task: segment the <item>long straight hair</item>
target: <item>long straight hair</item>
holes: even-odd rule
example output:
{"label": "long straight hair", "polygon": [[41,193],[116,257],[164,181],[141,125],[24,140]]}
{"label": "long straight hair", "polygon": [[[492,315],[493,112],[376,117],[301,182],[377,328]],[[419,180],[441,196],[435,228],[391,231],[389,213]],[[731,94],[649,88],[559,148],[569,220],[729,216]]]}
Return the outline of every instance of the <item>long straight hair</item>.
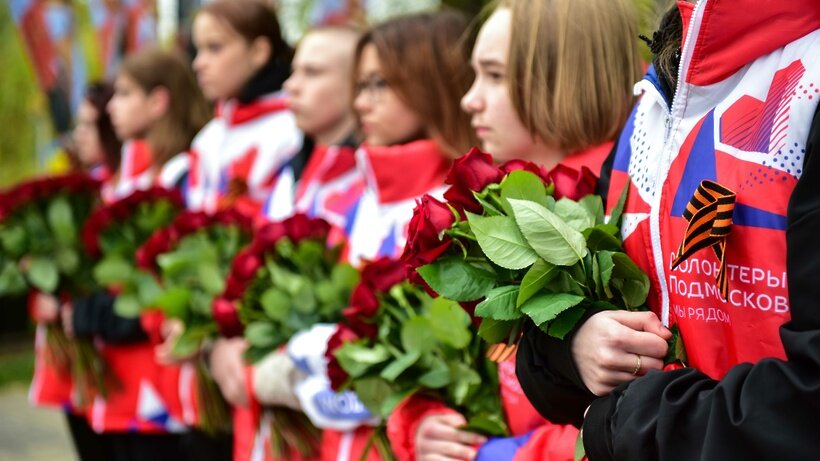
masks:
{"label": "long straight hair", "polygon": [[210,119],[211,111],[198,86],[189,65],[178,55],[155,48],[148,48],[129,57],[121,65],[120,74],[127,76],[135,82],[147,93],[161,87],[168,91],[170,98],[167,112],[149,128],[147,140],[152,150],[154,165],[158,167],[163,165],[175,155],[188,150],[194,137]]}
{"label": "long straight hair", "polygon": [[454,157],[462,154],[478,142],[470,125],[470,116],[460,109],[460,98],[467,92],[475,75],[469,65],[469,53],[472,43],[463,37],[472,35],[467,33],[468,21],[462,14],[450,10],[440,12],[415,14],[398,17],[371,28],[360,39],[357,45],[354,66],[354,75],[358,68],[364,48],[372,43],[380,60],[383,77],[402,102],[415,113],[424,126],[425,135],[435,140],[443,150]]}

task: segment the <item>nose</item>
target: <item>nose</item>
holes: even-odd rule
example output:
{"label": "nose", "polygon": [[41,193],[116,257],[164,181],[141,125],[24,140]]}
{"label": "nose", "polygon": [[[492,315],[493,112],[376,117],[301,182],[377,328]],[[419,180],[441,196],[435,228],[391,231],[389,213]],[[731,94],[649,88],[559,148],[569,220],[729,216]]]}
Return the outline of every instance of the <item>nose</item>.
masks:
{"label": "nose", "polygon": [[479,112],[483,110],[483,101],[480,97],[477,83],[475,81],[466,94],[462,98],[460,104],[463,111],[470,114]]}
{"label": "nose", "polygon": [[203,68],[204,64],[204,59],[202,53],[198,52],[195,57],[192,63],[192,69],[197,73],[201,72]]}
{"label": "nose", "polygon": [[298,92],[297,76],[295,72],[283,83],[283,89],[291,96]]}
{"label": "nose", "polygon": [[370,112],[372,110],[371,99],[366,91],[360,91],[354,98],[353,106],[355,111],[360,115]]}

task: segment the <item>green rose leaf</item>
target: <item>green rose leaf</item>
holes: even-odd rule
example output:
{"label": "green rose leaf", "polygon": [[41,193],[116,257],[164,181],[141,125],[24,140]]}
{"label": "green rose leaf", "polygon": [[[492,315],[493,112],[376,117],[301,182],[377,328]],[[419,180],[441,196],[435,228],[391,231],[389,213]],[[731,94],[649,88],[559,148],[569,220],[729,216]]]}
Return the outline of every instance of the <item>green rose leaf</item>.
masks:
{"label": "green rose leaf", "polygon": [[62,244],[67,245],[71,245],[76,241],[77,235],[72,209],[70,205],[65,197],[56,197],[50,203],[47,210],[47,221],[54,234],[55,239]]}
{"label": "green rose leaf", "polygon": [[628,196],[629,188],[629,184],[624,188],[616,204],[611,213],[610,218],[606,223],[614,226],[618,229],[620,227],[624,209]]}
{"label": "green rose leaf", "polygon": [[274,346],[276,338],[273,324],[263,321],[250,323],[245,329],[244,335],[249,344],[258,348],[268,348]]}
{"label": "green rose leaf", "polygon": [[156,298],[154,304],[165,312],[168,317],[181,319],[185,318],[191,295],[189,291],[182,287],[171,287],[160,293]]}
{"label": "green rose leaf", "polygon": [[547,208],[547,196],[546,189],[541,178],[528,171],[519,170],[511,172],[501,183],[501,193],[502,201],[508,214],[512,216],[512,211],[508,201],[510,199],[525,200],[535,202]]}
{"label": "green rose leaf", "polygon": [[80,266],[80,259],[78,251],[73,247],[65,247],[57,250],[55,254],[55,261],[61,273],[66,274],[74,274]]}
{"label": "green rose leaf", "polygon": [[408,320],[402,325],[401,332],[401,339],[402,345],[406,351],[423,353],[429,351],[435,346],[436,342],[435,336],[431,326],[430,321],[423,317],[413,317]]}
{"label": "green rose leaf", "polygon": [[516,306],[519,307],[525,302],[542,289],[552,278],[556,276],[558,271],[555,265],[549,263],[539,258],[527,272],[521,282],[520,289],[516,303]]}
{"label": "green rose leaf", "polygon": [[[387,400],[394,396],[393,390],[389,384],[383,379],[375,377],[369,377],[354,381],[353,388],[362,403],[373,413],[386,418],[389,414],[384,412],[390,405]],[[400,402],[396,401],[395,406]]]}
{"label": "green rose leaf", "polygon": [[506,341],[518,321],[503,321],[490,318],[484,318],[482,321],[478,331],[478,335],[487,342],[491,344],[494,344]]}
{"label": "green rose leaf", "polygon": [[613,258],[612,260],[613,252],[603,251],[596,254],[595,257],[600,274],[601,286],[603,290],[604,294],[607,299],[611,299],[613,295],[610,288],[610,284],[614,267]]}
{"label": "green rose leaf", "polygon": [[533,250],[546,261],[559,266],[569,266],[581,260],[587,253],[586,243],[582,234],[571,227],[554,213],[534,202],[510,199],[516,222]]}
{"label": "green rose leaf", "polygon": [[491,415],[480,415],[469,419],[466,425],[463,426],[459,429],[466,431],[472,432],[492,437],[503,437],[509,435],[509,430],[504,420],[498,415]]}
{"label": "green rose leaf", "polygon": [[419,268],[418,272],[434,291],[445,297],[458,302],[473,301],[486,295],[495,286],[496,276],[492,272],[472,266],[459,257],[455,256],[440,259],[433,263]]}
{"label": "green rose leaf", "polygon": [[286,322],[289,316],[291,304],[291,298],[284,292],[275,287],[271,287],[260,295],[259,301],[266,315],[273,320],[281,322]]}
{"label": "green rose leaf", "polygon": [[26,282],[24,276],[15,262],[7,260],[0,271],[0,296],[5,295],[14,295],[23,293],[26,289]]}
{"label": "green rose leaf", "polygon": [[139,316],[142,307],[136,296],[131,294],[121,294],[115,298],[113,309],[115,313],[121,317],[130,318],[135,318]]}
{"label": "green rose leaf", "polygon": [[583,234],[586,239],[588,247],[590,251],[600,251],[604,250],[609,251],[622,251],[622,243],[616,236],[619,230],[613,226],[606,224],[602,224],[585,230]]}
{"label": "green rose leaf", "polygon": [[644,304],[649,291],[649,279],[627,255],[623,253],[612,253],[612,259],[614,266],[612,273],[612,285],[616,287],[621,294],[625,305],[629,309],[638,307]]}
{"label": "green rose leaf", "polygon": [[512,218],[508,217],[483,217],[467,212],[467,218],[472,230],[478,241],[479,245],[486,256],[497,265],[509,269],[517,270],[530,266],[537,259],[537,255],[527,243]]}
{"label": "green rose leaf", "polygon": [[556,318],[559,314],[583,301],[585,297],[566,293],[544,293],[535,296],[521,306],[521,311],[532,319],[535,324],[540,327]]}
{"label": "green rose leaf", "polygon": [[451,376],[449,367],[440,359],[434,359],[432,364],[428,371],[418,378],[418,383],[419,385],[425,388],[432,389],[437,389],[445,387],[451,383]]}
{"label": "green rose leaf", "polygon": [[384,346],[380,345],[376,345],[372,347],[368,347],[356,342],[350,342],[342,345],[335,353],[340,365],[351,377],[356,378],[361,376],[369,369],[373,366],[385,362],[391,358],[390,354]]}
{"label": "green rose leaf", "polygon": [[31,258],[29,266],[26,275],[31,284],[40,291],[48,293],[55,293],[59,280],[59,274],[56,263],[52,260],[48,258],[36,256]]}
{"label": "green rose leaf", "polygon": [[216,265],[210,264],[200,264],[198,267],[197,272],[201,286],[202,286],[204,291],[214,296],[223,292],[225,288],[225,277]]}
{"label": "green rose leaf", "polygon": [[9,254],[15,256],[21,256],[26,250],[26,231],[23,226],[13,225],[14,226],[3,227],[0,233],[0,241],[4,250]]}
{"label": "green rose leaf", "polygon": [[585,208],[590,215],[593,216],[595,225],[599,225],[604,223],[605,213],[603,202],[601,197],[597,195],[586,195],[577,202]]}
{"label": "green rose leaf", "polygon": [[578,306],[573,306],[560,313],[549,325],[548,331],[546,331],[549,335],[562,340],[569,332],[573,330],[577,323],[584,314],[586,310]]}
{"label": "green rose leaf", "polygon": [[567,198],[562,198],[556,202],[554,212],[558,217],[562,219],[572,228],[579,232],[581,232],[595,225],[595,215],[591,214],[584,206],[579,203]]}
{"label": "green rose leaf", "polygon": [[93,269],[94,277],[100,284],[107,287],[127,281],[131,278],[133,271],[133,265],[121,257],[117,256],[109,256],[100,261]]}
{"label": "green rose leaf", "polygon": [[519,287],[516,285],[508,285],[496,288],[489,292],[485,300],[477,305],[475,311],[476,316],[498,320],[515,320],[521,318],[522,314],[516,306],[516,301],[519,295]]}
{"label": "green rose leaf", "polygon": [[413,351],[410,351],[394,360],[391,364],[384,368],[380,374],[381,377],[388,381],[393,382],[405,371],[415,364],[421,356],[421,353],[417,350]]}
{"label": "green rose leaf", "polygon": [[460,305],[445,298],[440,297],[433,300],[428,315],[433,332],[436,337],[441,343],[449,345],[457,349],[462,349],[468,346],[472,338],[469,328],[471,321],[469,316]]}
{"label": "green rose leaf", "polygon": [[162,292],[162,289],[154,277],[150,274],[140,271],[135,271],[133,281],[136,286],[137,298],[141,306],[146,307],[152,307],[156,302],[156,300]]}

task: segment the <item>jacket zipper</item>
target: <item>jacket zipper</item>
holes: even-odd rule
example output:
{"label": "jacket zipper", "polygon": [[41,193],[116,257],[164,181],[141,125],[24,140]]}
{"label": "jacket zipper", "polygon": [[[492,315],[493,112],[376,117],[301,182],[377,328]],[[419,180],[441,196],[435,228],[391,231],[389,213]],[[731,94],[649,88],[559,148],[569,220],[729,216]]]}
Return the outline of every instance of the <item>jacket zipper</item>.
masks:
{"label": "jacket zipper", "polygon": [[681,115],[684,96],[682,96],[684,70],[688,68],[697,38],[693,33],[701,21],[707,0],[698,0],[688,26],[685,45],[681,52],[681,61],[678,67],[678,73],[675,93],[670,107],[666,114],[665,121],[665,129],[663,149],[656,178],[657,187],[652,202],[650,212],[650,234],[654,264],[661,291],[661,321],[665,326],[669,327],[669,312],[670,308],[669,293],[665,272],[664,259],[660,233],[660,207],[665,182],[675,151],[670,139],[675,125],[679,125],[682,119]]}

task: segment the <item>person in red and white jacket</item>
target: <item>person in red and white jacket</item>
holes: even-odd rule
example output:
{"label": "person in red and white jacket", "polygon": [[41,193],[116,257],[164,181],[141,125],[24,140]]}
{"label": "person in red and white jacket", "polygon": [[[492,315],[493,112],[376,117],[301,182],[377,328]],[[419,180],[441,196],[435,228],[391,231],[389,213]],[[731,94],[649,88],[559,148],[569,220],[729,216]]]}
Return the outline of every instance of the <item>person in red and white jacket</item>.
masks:
{"label": "person in red and white jacket", "polygon": [[[374,27],[363,35],[356,48],[356,90],[354,105],[364,136],[364,143],[356,153],[356,162],[363,186],[361,196],[349,213],[346,227],[347,245],[345,256],[355,265],[384,256],[398,257],[403,249],[407,235],[407,228],[417,199],[428,192],[440,196],[444,191],[443,183],[452,159],[468,150],[476,142],[466,115],[458,109],[458,99],[467,89],[472,76],[466,66],[467,50],[461,38],[467,28],[466,18],[454,12],[417,14],[398,18]],[[295,383],[295,391],[302,409],[317,426],[324,429],[321,457],[323,461],[359,459],[364,455],[375,421],[352,391],[337,394],[330,388],[324,356],[328,338],[336,327],[332,325],[317,325],[313,329],[296,336],[288,346],[288,353],[304,375]],[[376,450],[369,450],[366,460],[379,460]]]}
{"label": "person in red and white jacket", "polygon": [[186,196],[190,209],[212,212],[227,206],[234,206],[246,213],[256,215],[274,188],[283,183],[283,187],[293,187],[293,177],[281,177],[282,170],[298,151],[302,143],[302,135],[290,110],[282,87],[289,74],[292,50],[281,37],[279,24],[271,7],[261,0],[218,0],[207,4],[197,13],[193,26],[193,41],[198,51],[193,66],[205,97],[216,102],[216,116],[194,139],[191,151],[191,167]]}
{"label": "person in red and white jacket", "polygon": [[[356,122],[351,107],[352,86],[349,82],[358,32],[348,27],[327,27],[310,31],[301,41],[294,57],[292,74],[285,83],[289,104],[298,126],[306,134],[302,149],[285,166],[282,174],[293,178],[296,182],[281,183],[272,191],[262,210],[261,220],[280,220],[295,213],[303,213],[328,220],[342,238],[351,211],[361,195],[362,185],[355,161]],[[259,405],[287,405],[292,407],[297,403],[289,384],[294,368],[292,361],[282,353],[274,353],[253,366],[247,365],[242,356],[247,343],[241,338],[219,340],[212,351],[212,365],[215,378],[226,397],[238,408],[247,407],[249,411],[239,412],[234,422],[236,460],[273,459],[268,437],[268,424]]]}
{"label": "person in red and white jacket", "polygon": [[[80,408],[72,397],[74,383],[71,375],[55,366],[47,355],[46,325],[59,321],[60,300],[55,297],[32,291],[29,297],[29,307],[32,318],[37,322],[35,341],[35,362],[29,397],[31,404],[40,407],[56,407],[65,410],[69,429],[79,458],[84,461],[107,459],[106,441],[92,431],[84,414],[86,408]],[[103,83],[93,83],[88,86],[85,96],[78,109],[77,121],[73,134],[74,147],[81,167],[97,180],[106,181],[119,166],[121,145],[112,126],[106,107],[113,94],[113,86]]]}
{"label": "person in red and white jacket", "polygon": [[[770,2],[763,9],[758,2],[701,0],[694,4],[681,1],[665,15],[659,30],[650,41],[654,65],[634,88],[642,95],[603,171],[610,211],[625,187],[629,190],[621,227],[625,251],[650,278],[649,313],[594,312],[562,342],[553,342],[534,329],[524,334],[517,370],[525,390],[540,411],[583,427],[583,440],[589,460],[813,459],[820,449],[817,407],[820,378],[820,312],[817,277],[818,187],[820,132],[820,5],[815,1]],[[667,327],[677,325],[687,353],[687,368],[655,372],[666,352]],[[710,238],[702,248],[689,246],[708,229]],[[713,219],[708,212],[719,201],[721,210]]]}
{"label": "person in red and white jacket", "polygon": [[[184,384],[182,367],[160,365],[155,358],[154,344],[147,339],[155,332],[146,330],[139,319],[123,319],[113,312],[114,297],[107,293],[95,293],[89,296],[75,299],[62,308],[63,324],[69,336],[85,336],[95,338],[103,358],[120,385],[109,390],[108,397],[97,396],[86,414],[94,431],[105,434],[115,452],[125,454],[133,459],[178,459],[181,455],[178,437],[172,434],[185,431],[186,404],[180,396],[180,389]],[[119,138],[125,141],[120,167],[105,188],[104,200],[109,201],[121,198],[136,190],[157,185],[168,188],[179,187],[185,180],[187,161],[186,151],[194,135],[207,122],[209,110],[185,61],[175,55],[155,49],[148,49],[128,58],[123,64],[115,82],[115,93],[108,105],[113,125]]]}
{"label": "person in red and white jacket", "polygon": [[[471,57],[476,79],[462,99],[462,108],[472,116],[472,124],[484,150],[492,154],[497,161],[531,162],[542,168],[551,169],[559,163],[575,169],[585,167],[598,172],[612,145],[612,141],[626,118],[632,101],[631,86],[639,74],[639,62],[634,37],[637,33],[637,19],[629,2],[574,2],[531,3],[518,0],[503,1],[481,28]],[[400,460],[572,460],[578,430],[570,425],[553,424],[541,418],[525,397],[515,374],[515,357],[498,365],[502,399],[513,437],[485,440],[457,428],[467,422],[463,416],[435,401],[413,398],[403,403],[389,419],[388,434]],[[572,28],[582,18],[600,25],[595,31]],[[598,62],[587,57],[600,53],[611,57],[608,61]],[[562,68],[577,73],[569,80],[560,75]]]}

